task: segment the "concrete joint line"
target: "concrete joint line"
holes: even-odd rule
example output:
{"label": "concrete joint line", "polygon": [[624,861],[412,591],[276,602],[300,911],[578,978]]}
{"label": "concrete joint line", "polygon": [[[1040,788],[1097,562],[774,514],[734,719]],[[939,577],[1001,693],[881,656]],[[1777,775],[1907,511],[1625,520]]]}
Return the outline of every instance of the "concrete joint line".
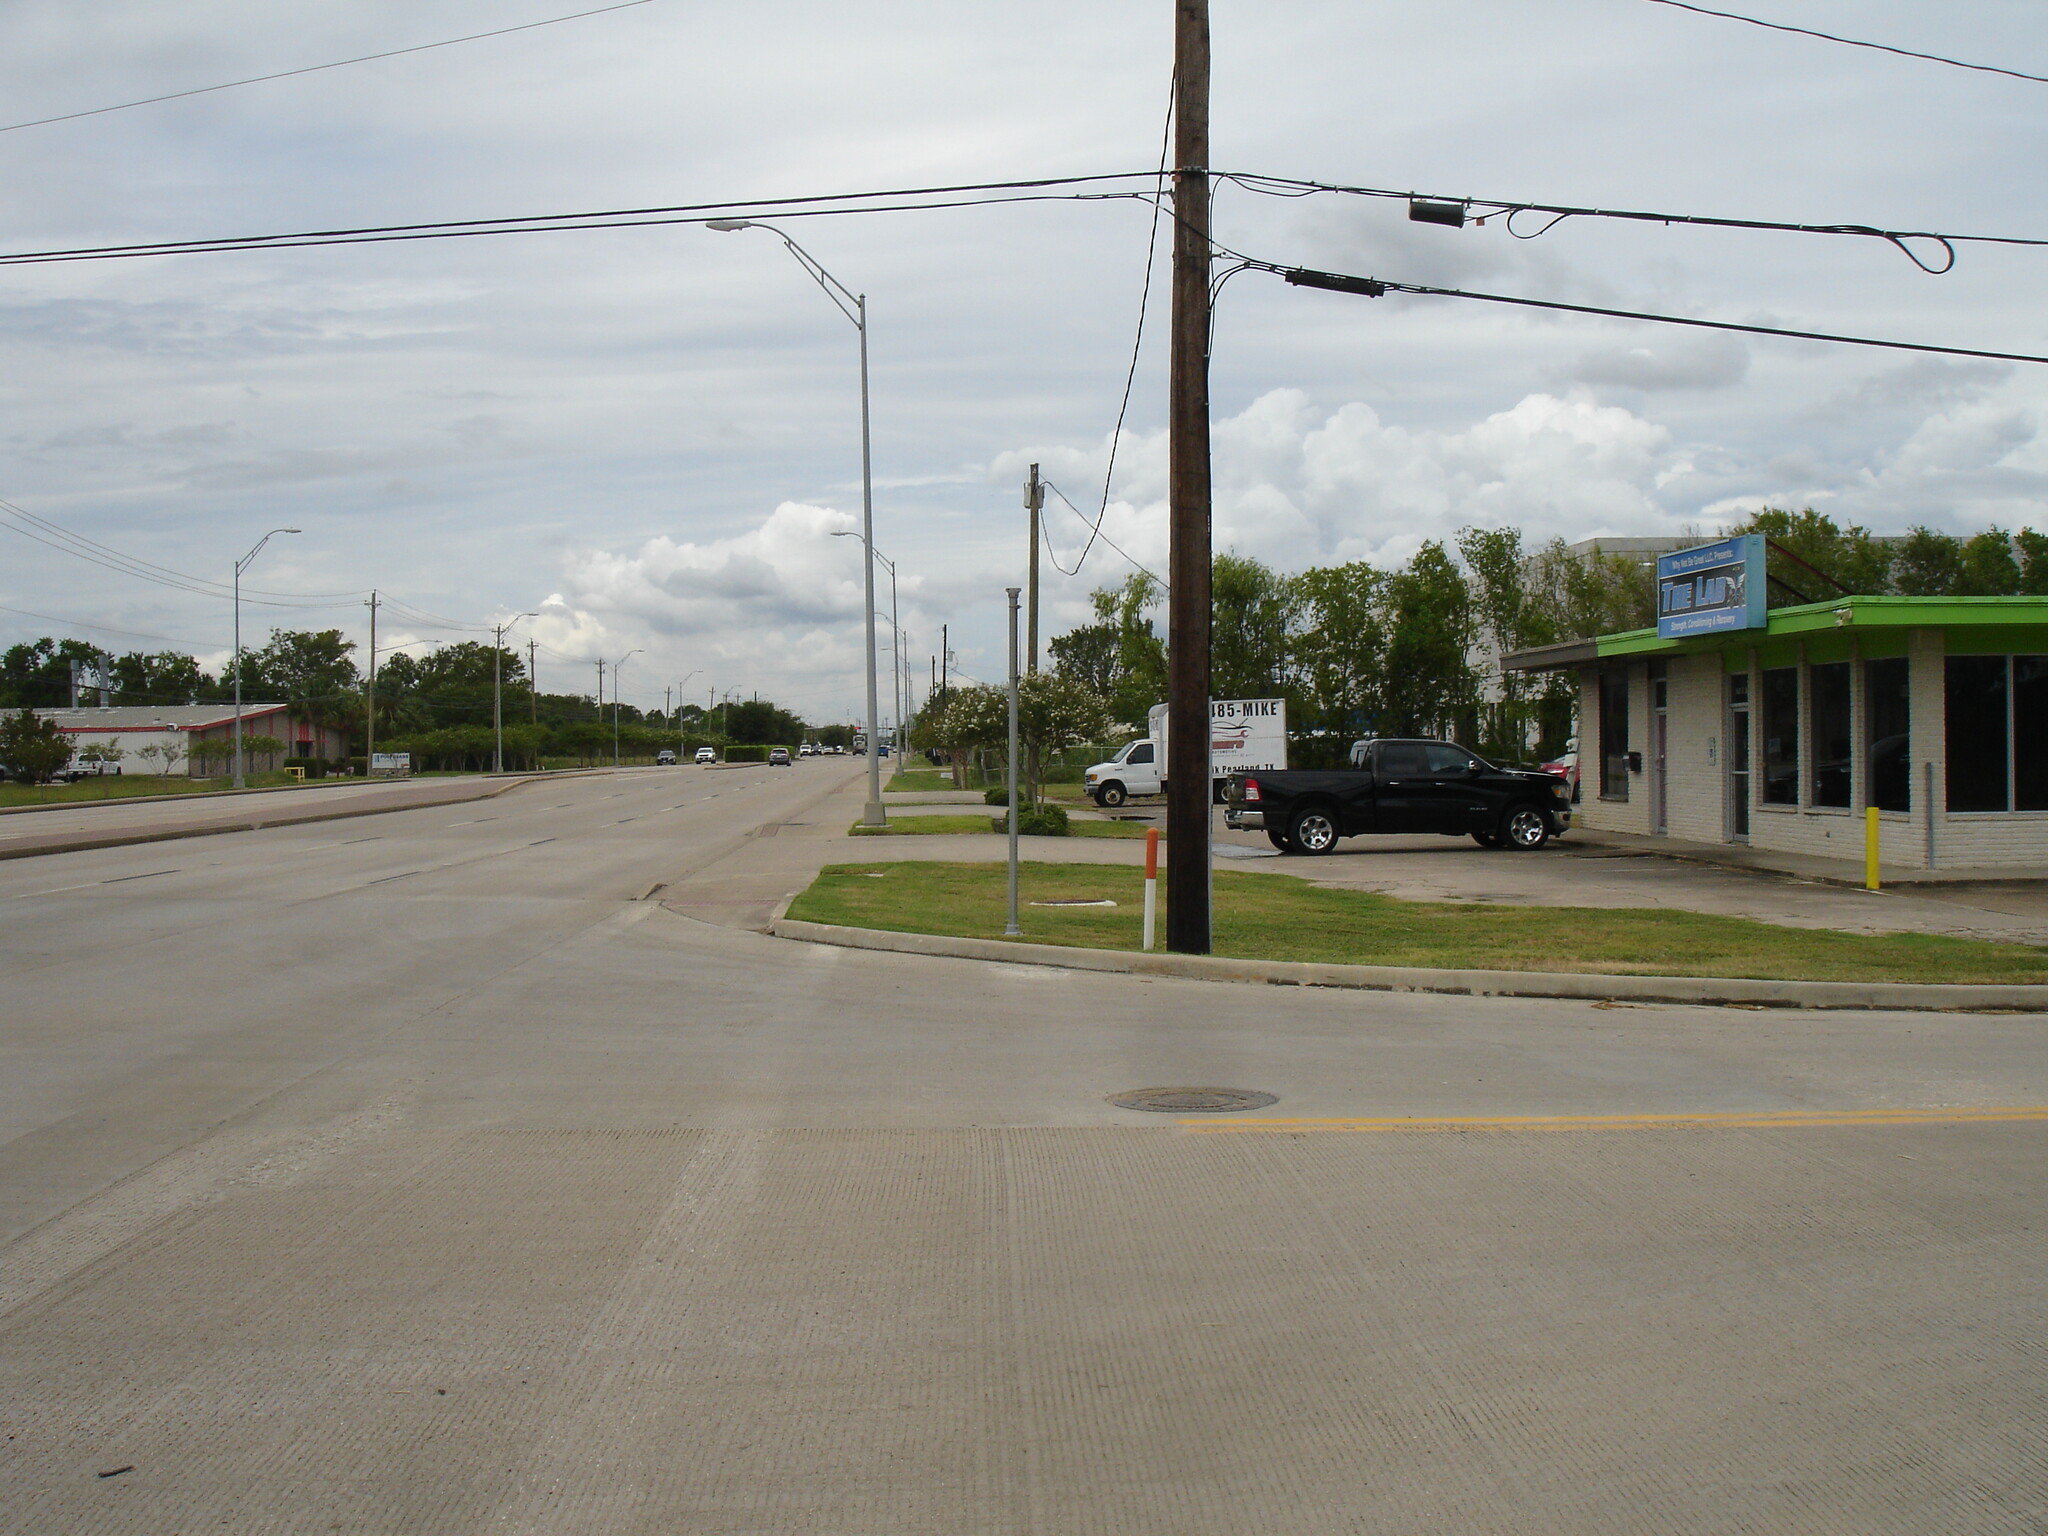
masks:
{"label": "concrete joint line", "polygon": [[844,927],[788,919],[785,904],[766,929],[778,938],[852,948],[1161,977],[1377,991],[1703,1005],[1738,1004],[1797,1008],[1926,1011],[1986,1010],[2048,1012],[2048,986],[1830,982],[1399,967],[1233,959],[1223,957],[1136,953]]}

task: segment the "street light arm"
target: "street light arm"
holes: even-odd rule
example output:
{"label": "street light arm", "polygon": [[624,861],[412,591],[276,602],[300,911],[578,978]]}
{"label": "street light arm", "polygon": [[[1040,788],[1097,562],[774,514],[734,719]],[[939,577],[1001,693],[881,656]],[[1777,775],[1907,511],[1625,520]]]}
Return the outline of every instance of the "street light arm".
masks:
{"label": "street light arm", "polygon": [[235,568],[237,576],[245,572],[273,536],[281,533],[290,534],[297,534],[302,531],[296,528],[282,527],[271,530],[265,534],[247,554],[236,562]]}
{"label": "street light arm", "polygon": [[749,220],[712,220],[706,226],[724,233],[747,229],[762,229],[779,237],[792,255],[813,278],[833,303],[857,329],[865,330],[864,296],[856,294],[837,279],[814,257],[786,232],[770,224]]}

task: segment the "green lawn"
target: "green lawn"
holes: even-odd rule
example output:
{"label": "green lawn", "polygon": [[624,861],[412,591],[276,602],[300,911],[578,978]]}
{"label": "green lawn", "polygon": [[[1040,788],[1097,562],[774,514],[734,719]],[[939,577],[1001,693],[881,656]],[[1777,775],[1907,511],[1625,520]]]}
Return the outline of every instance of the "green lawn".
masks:
{"label": "green lawn", "polygon": [[[1417,902],[1315,886],[1293,876],[1216,872],[1214,953],[1245,958],[1425,967],[1854,981],[2001,983],[2048,983],[2048,949],[1931,935],[1861,935],[1775,926],[1747,919],[1667,910],[1541,907]],[[1005,920],[1004,868],[999,864],[906,863],[830,865],[788,911],[792,919],[890,930],[1000,938]],[[1112,899],[1116,908],[1024,908],[1026,941],[1136,951],[1141,933],[1142,872],[1128,867],[1026,863],[1019,878],[1024,901]]]}
{"label": "green lawn", "polygon": [[[887,828],[872,828],[856,823],[848,830],[855,836],[988,834],[993,830],[994,811],[982,814],[901,816],[892,818]],[[1144,827],[1129,823],[1073,820],[1070,824],[1070,836],[1105,838],[1144,838]]]}
{"label": "green lawn", "polygon": [[[231,787],[230,778],[195,779],[182,775],[125,774],[84,780],[74,784],[49,784],[33,786],[16,783],[0,784],[0,807],[87,802],[158,795],[174,795],[222,791]],[[282,771],[245,775],[250,787],[281,787],[296,782]]]}

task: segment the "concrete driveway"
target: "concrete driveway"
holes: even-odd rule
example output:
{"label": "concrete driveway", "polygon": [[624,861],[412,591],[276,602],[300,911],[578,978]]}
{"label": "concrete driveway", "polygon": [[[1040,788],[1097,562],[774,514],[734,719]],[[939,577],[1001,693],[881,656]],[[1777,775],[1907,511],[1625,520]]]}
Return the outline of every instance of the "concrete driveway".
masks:
{"label": "concrete driveway", "polygon": [[[661,771],[526,787],[487,804],[0,864],[0,1530],[23,1533],[376,1532],[708,1533],[2039,1532],[2048,1522],[2040,1318],[2048,1301],[2048,1053],[2036,1018],[1787,1014],[1221,986],[790,945],[746,930],[737,916],[808,862],[869,852],[836,838],[860,804],[857,764],[809,761],[794,770]],[[1202,1119],[1115,1108],[1109,1094],[1178,1083],[1266,1090],[1279,1101],[1249,1116]]]}

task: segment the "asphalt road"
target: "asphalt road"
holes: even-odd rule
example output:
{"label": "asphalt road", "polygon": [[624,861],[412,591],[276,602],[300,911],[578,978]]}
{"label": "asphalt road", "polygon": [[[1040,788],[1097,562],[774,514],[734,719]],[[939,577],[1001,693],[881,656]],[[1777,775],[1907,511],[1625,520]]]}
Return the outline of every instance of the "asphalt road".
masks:
{"label": "asphalt road", "polygon": [[[0,1529],[9,1532],[1143,1533],[1332,1532],[2031,1532],[2048,1528],[2042,1315],[2048,1299],[2048,1053],[2033,1017],[1797,1014],[1310,991],[1131,978],[791,945],[733,926],[810,861],[862,855],[835,837],[859,810],[857,764],[825,761],[790,769],[654,770],[526,786],[486,803],[0,863]],[[1279,1096],[1254,1116],[1203,1121],[1115,1109],[1106,1095],[1165,1083],[1231,1085]]]}

